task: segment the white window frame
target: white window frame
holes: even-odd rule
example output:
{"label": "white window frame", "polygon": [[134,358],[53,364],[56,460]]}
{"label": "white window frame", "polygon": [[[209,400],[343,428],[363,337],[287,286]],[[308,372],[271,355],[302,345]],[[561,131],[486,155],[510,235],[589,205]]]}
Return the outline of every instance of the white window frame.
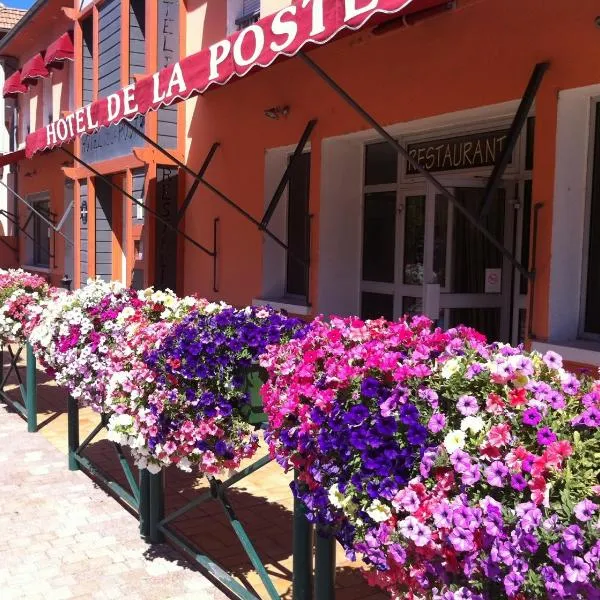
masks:
{"label": "white window frame", "polygon": [[600,342],[581,338],[582,308],[582,295],[585,288],[586,258],[588,250],[586,231],[586,219],[591,193],[591,150],[594,144],[591,138],[593,109],[600,96],[600,83],[590,86],[560,90],[558,98],[555,173],[553,200],[552,211],[552,244],[550,268],[549,311],[548,334],[547,339],[532,341],[533,348],[542,352],[552,350],[560,353],[565,360],[588,365],[600,365]]}
{"label": "white window frame", "polygon": [[[586,189],[584,226],[583,235],[583,253],[581,267],[581,277],[582,281],[578,335],[579,339],[600,342],[600,333],[594,333],[585,331],[585,326],[588,282],[589,250],[590,237],[592,234],[590,226],[590,221],[592,206],[593,194],[594,166],[594,160],[596,137],[596,122],[597,114],[600,110],[600,95],[590,98],[591,105],[589,119],[588,157],[587,164],[587,182]],[[596,166],[600,170],[600,164]]]}

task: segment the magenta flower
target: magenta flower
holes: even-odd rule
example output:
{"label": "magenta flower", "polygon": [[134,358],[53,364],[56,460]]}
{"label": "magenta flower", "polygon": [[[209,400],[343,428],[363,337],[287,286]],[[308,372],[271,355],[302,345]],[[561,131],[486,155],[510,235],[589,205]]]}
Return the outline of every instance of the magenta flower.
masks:
{"label": "magenta flower", "polygon": [[544,427],[538,431],[537,436],[537,440],[539,444],[544,446],[549,445],[557,441],[557,437],[555,433],[548,427]]}
{"label": "magenta flower", "polygon": [[584,539],[583,533],[579,526],[575,525],[571,525],[564,530],[563,535],[563,540],[565,545],[567,549],[572,551],[579,550],[583,549]]}
{"label": "magenta flower", "polygon": [[511,487],[518,491],[524,491],[527,487],[527,483],[524,477],[520,474],[516,474],[511,477]]}
{"label": "magenta flower", "polygon": [[532,407],[526,410],[523,414],[522,420],[525,425],[536,426],[542,420],[542,416],[538,409]]}
{"label": "magenta flower", "polygon": [[475,485],[481,478],[481,476],[479,468],[476,464],[472,464],[467,470],[462,473],[461,480],[464,485],[469,487]]}

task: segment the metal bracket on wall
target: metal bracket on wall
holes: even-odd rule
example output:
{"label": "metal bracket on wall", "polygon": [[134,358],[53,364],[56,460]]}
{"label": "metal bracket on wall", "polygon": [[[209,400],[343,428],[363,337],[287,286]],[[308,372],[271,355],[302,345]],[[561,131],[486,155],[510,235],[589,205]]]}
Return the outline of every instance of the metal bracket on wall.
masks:
{"label": "metal bracket on wall", "polygon": [[176,216],[175,223],[178,225],[181,220],[184,216],[191,202],[200,183],[200,181],[204,176],[216,152],[220,145],[218,142],[215,142],[209,151],[188,192]]}
{"label": "metal bracket on wall", "polygon": [[402,157],[446,198],[463,217],[511,263],[511,265],[525,277],[530,280],[534,279],[535,273],[530,271],[500,242],[479,221],[446,187],[414,158],[408,152],[382,125],[355,100],[330,76],[317,64],[303,52],[299,52],[297,56],[311,69],[352,108],[358,114],[375,129],[380,136]]}
{"label": "metal bracket on wall", "polygon": [[180,235],[189,242],[203,252],[209,256],[214,256],[214,251],[210,250],[182,231],[179,228],[160,216],[158,212],[151,208],[118,185],[111,178],[104,175],[98,171],[92,166],[63,147],[60,149],[111,187],[128,198],[136,204],[142,207],[168,228]]}
{"label": "metal bracket on wall", "polygon": [[510,128],[504,148],[495,165],[485,189],[479,212],[479,221],[482,222],[489,212],[494,198],[518,141],[523,128],[527,120],[543,78],[551,63],[545,62],[536,64],[534,68],[518,109]]}
{"label": "metal bracket on wall", "polygon": [[314,119],[308,122],[292,156],[269,204],[261,221],[261,229],[265,229],[268,225],[290,180],[291,175],[298,158],[303,152],[306,145],[318,120]]}
{"label": "metal bracket on wall", "polygon": [[219,222],[219,218],[215,217],[213,221],[213,257],[212,255],[213,263],[213,292],[218,292],[217,269],[217,260],[218,256],[217,247],[217,241]]}
{"label": "metal bracket on wall", "polygon": [[4,187],[16,198],[29,208],[30,211],[35,214],[40,218],[54,231],[63,237],[68,244],[74,245],[74,242],[64,234],[57,229],[55,225],[23,198],[14,190],[10,188],[7,184],[0,179],[0,184]]}
{"label": "metal bracket on wall", "polygon": [[[0,213],[7,217],[12,224],[16,226],[17,230],[24,234],[26,237],[32,241],[34,245],[41,247],[40,242],[36,240],[32,235],[27,232],[26,227],[33,213],[30,213],[30,216],[27,220],[25,225],[21,226],[15,218],[15,217],[3,209],[0,209]],[[16,252],[18,252],[18,248],[13,248],[6,242],[2,240],[6,245]],[[49,258],[54,259],[56,254],[48,253]]]}
{"label": "metal bracket on wall", "polygon": [[269,230],[261,226],[261,222],[256,219],[244,209],[232,200],[224,193],[195,172],[188,166],[144,133],[138,129],[129,122],[124,119],[123,124],[134,132],[142,139],[172,161],[192,177],[216,195],[222,200],[256,226],[260,230],[262,231],[278,245],[285,250],[292,259],[302,265],[306,265],[306,260],[289,251],[289,247],[282,240]]}

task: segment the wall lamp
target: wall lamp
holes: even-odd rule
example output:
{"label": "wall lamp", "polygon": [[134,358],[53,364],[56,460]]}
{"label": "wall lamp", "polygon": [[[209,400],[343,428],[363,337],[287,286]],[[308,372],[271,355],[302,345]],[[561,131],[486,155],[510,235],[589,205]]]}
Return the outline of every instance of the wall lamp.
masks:
{"label": "wall lamp", "polygon": [[290,109],[290,107],[286,105],[287,106],[276,106],[269,108],[265,109],[264,112],[265,116],[271,119],[277,120],[288,116]]}

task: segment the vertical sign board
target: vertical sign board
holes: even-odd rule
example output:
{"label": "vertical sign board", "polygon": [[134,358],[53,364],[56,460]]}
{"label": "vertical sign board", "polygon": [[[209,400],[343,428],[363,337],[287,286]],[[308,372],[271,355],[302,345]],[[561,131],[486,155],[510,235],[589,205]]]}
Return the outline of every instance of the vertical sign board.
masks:
{"label": "vertical sign board", "polygon": [[[179,60],[179,45],[180,41],[179,30],[179,0],[158,0],[158,23],[157,50],[158,68],[162,69]],[[178,109],[176,104],[160,108],[157,112],[157,125],[158,143],[165,148],[177,148],[177,121]]]}
{"label": "vertical sign board", "polygon": [[[177,268],[177,233],[155,218],[155,288],[160,289],[170,289],[176,292]],[[157,165],[156,190],[156,208],[160,216],[166,221],[174,225],[177,212],[178,180],[178,168]]]}

